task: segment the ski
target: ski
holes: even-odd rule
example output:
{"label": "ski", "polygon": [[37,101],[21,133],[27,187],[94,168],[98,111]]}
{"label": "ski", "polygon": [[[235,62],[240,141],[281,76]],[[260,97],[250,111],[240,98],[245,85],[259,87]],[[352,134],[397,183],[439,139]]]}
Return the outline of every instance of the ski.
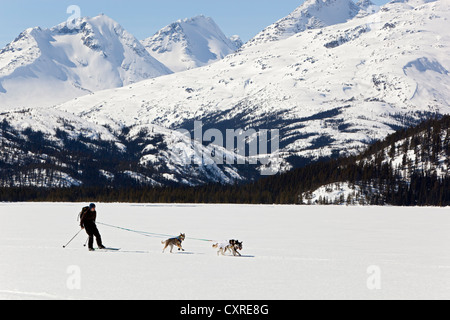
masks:
{"label": "ski", "polygon": [[101,252],[116,252],[121,250],[121,248],[105,248],[101,249],[95,249],[94,252],[96,251]]}

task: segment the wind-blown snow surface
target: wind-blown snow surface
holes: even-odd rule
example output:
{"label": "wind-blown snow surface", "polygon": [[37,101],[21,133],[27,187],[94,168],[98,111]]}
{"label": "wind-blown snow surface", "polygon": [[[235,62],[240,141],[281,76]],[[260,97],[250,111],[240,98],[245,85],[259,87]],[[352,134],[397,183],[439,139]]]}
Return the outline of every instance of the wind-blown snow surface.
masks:
{"label": "wind-blown snow surface", "polygon": [[[83,204],[21,203],[17,204],[1,203],[0,211],[0,299],[287,299],[317,298],[334,299],[450,298],[450,217],[447,209],[427,208],[327,207],[210,205],[160,205],[98,204],[98,221],[143,231],[176,235],[184,231],[188,238],[184,244],[186,253],[162,254],[161,238],[146,237],[136,234],[99,225],[105,245],[123,248],[118,252],[89,252],[83,246],[87,235],[81,234],[66,250],[61,247],[78,231],[76,217]],[[235,238],[244,241],[243,257],[218,256],[209,242],[198,241],[190,238],[221,240]],[[381,290],[369,290],[367,284],[373,274],[367,271],[380,270]],[[70,290],[66,283],[71,284],[80,271],[80,289]]]}

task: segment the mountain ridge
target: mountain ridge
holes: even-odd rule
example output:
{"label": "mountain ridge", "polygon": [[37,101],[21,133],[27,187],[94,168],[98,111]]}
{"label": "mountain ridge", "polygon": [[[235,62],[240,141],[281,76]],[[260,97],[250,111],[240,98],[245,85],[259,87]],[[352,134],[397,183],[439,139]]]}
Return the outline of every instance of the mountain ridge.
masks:
{"label": "mountain ridge", "polygon": [[124,86],[146,79],[163,75],[170,74],[170,70],[148,54],[139,41],[116,22],[108,17],[102,15],[92,18],[81,18],[74,21],[68,21],[49,29],[31,28],[26,30],[0,52],[0,103],[2,107],[31,106],[49,106],[96,91]]}
{"label": "mountain ridge", "polygon": [[[260,43],[276,41],[288,38],[303,31],[313,29],[317,29],[346,22],[357,16],[362,8],[360,7],[351,0],[306,0],[302,5],[295,9],[292,13],[266,28],[247,43],[246,46],[251,46]],[[360,3],[365,6],[367,3]]]}
{"label": "mountain ridge", "polygon": [[[283,137],[281,142],[283,157],[294,156],[313,159],[341,154],[350,154],[402,127],[416,124],[432,115],[450,113],[446,88],[450,85],[449,75],[441,70],[450,70],[448,55],[450,38],[442,32],[441,24],[450,14],[450,9],[445,3],[433,2],[415,10],[396,4],[389,4],[377,13],[340,24],[303,32],[283,40],[246,47],[214,64],[179,74],[145,81],[113,92],[106,91],[58,106],[59,109],[81,115],[100,123],[109,123],[113,117],[116,123],[145,125],[152,123],[173,129],[182,128],[192,130],[192,119],[203,120],[208,128],[280,128]],[[440,39],[437,44],[433,39]]]}
{"label": "mountain ridge", "polygon": [[242,44],[241,40],[235,36],[233,40],[226,37],[212,18],[201,15],[195,17],[179,20],[167,26],[160,30],[154,35],[142,41],[141,42],[151,55],[169,67],[172,71],[177,72],[183,71],[207,65],[219,60],[239,49]]}
{"label": "mountain ridge", "polygon": [[[400,129],[417,124],[424,120],[450,113],[449,97],[450,77],[450,37],[442,27],[450,17],[449,4],[436,1],[415,6],[396,2],[388,4],[372,14],[361,14],[346,22],[300,32],[284,39],[247,46],[213,64],[179,73],[134,83],[122,88],[99,91],[45,110],[29,108],[0,113],[0,119],[12,128],[4,132],[15,132],[18,137],[32,137],[73,147],[72,140],[76,140],[80,130],[88,126],[89,137],[80,136],[80,142],[72,152],[86,148],[88,153],[96,155],[96,145],[108,150],[108,143],[114,142],[114,150],[128,150],[135,155],[127,168],[112,169],[98,168],[111,174],[132,176],[136,180],[163,185],[168,181],[165,177],[173,177],[172,182],[196,185],[210,182],[231,183],[255,180],[262,166],[249,167],[237,165],[208,167],[198,154],[192,153],[192,146],[200,142],[189,138],[177,139],[178,128],[192,134],[196,122],[201,121],[204,130],[214,129],[225,136],[226,130],[248,129],[248,140],[256,140],[259,130],[278,129],[280,133],[280,148],[276,163],[282,172],[314,162],[357,154],[373,143]],[[178,151],[196,158],[197,167],[182,162],[168,168],[169,159]],[[217,145],[202,141],[204,153],[215,153]],[[98,44],[88,34],[84,41],[95,50]],[[82,182],[75,164],[71,162],[73,178]],[[159,136],[160,144],[148,144],[155,136]],[[36,158],[37,164],[50,158],[43,155]],[[65,123],[59,115],[65,115],[73,122]],[[54,130],[60,124],[64,125],[64,133]],[[20,147],[13,152],[19,152],[21,143],[7,136]],[[103,138],[95,134],[96,129],[103,133]],[[4,156],[7,160],[12,156],[7,151]],[[72,139],[63,139],[67,133]]]}

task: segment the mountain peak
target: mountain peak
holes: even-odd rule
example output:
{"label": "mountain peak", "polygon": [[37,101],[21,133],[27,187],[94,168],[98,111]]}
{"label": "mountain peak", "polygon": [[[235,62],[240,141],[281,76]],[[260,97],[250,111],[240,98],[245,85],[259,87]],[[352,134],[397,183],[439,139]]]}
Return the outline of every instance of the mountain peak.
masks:
{"label": "mountain peak", "polygon": [[181,23],[190,23],[201,22],[205,22],[209,23],[214,22],[212,18],[206,16],[201,14],[190,18],[180,19],[176,22]]}
{"label": "mountain peak", "polygon": [[249,42],[248,45],[253,45],[258,43],[275,41],[285,39],[305,30],[321,28],[337,24],[344,23],[357,16],[361,9],[351,0],[306,0],[305,2],[286,17],[278,21],[265,29]]}
{"label": "mountain peak", "polygon": [[370,0],[359,0],[356,4],[358,7],[364,10],[366,10],[371,7],[372,7],[376,5]]}
{"label": "mountain peak", "polygon": [[[150,55],[138,40],[115,21],[106,15],[100,15],[92,18],[86,17],[64,22],[50,29],[42,29],[38,27],[25,30],[15,40],[0,51],[0,91],[0,105],[43,105],[49,105],[66,101],[95,91],[119,87],[158,76],[170,74],[170,70]],[[23,94],[23,88],[29,88],[29,94]]]}
{"label": "mountain peak", "polygon": [[118,22],[108,16],[103,14],[93,17],[81,17],[76,19],[68,20],[50,29],[55,32],[68,32],[69,30],[73,32],[78,32],[87,26],[91,28],[96,27],[101,28],[105,27],[112,28],[116,28],[118,27],[123,29]]}
{"label": "mountain peak", "polygon": [[236,49],[240,49],[244,44],[242,40],[239,35],[234,35],[230,37],[229,40],[233,43],[236,48]]}
{"label": "mountain peak", "polygon": [[219,27],[212,18],[201,15],[193,17],[179,20],[165,27],[159,31],[153,36],[142,41],[148,52],[155,58],[163,63],[175,72],[183,71],[207,65],[221,59],[237,50],[239,43],[226,37]]}
{"label": "mountain peak", "polygon": [[[395,9],[382,10],[374,17],[367,15],[311,32],[307,31],[283,41],[242,48],[240,52],[210,66],[144,82],[120,89],[101,92],[62,105],[57,109],[73,112],[83,117],[105,123],[119,123],[126,126],[155,124],[169,128],[192,130],[194,120],[202,120],[208,128],[251,128],[255,129],[280,128],[280,161],[273,160],[284,168],[329,157],[350,155],[399,128],[412,125],[426,117],[450,113],[449,100],[450,72],[448,39],[443,26],[450,17],[450,7],[441,1],[441,5],[426,4],[421,10],[411,10],[410,5],[397,5]],[[357,6],[349,1],[324,2],[315,18],[323,17],[324,12],[331,14],[330,4],[347,3],[349,10]],[[367,27],[376,20],[380,28]]]}

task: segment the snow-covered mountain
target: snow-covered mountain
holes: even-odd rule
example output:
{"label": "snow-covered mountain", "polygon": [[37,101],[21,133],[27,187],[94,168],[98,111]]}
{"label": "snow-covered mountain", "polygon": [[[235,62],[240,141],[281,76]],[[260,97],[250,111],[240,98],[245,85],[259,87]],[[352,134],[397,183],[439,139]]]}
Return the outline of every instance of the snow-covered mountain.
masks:
{"label": "snow-covered mountain", "polygon": [[450,7],[448,2],[436,1],[415,7],[405,3],[391,3],[372,15],[362,15],[345,23],[305,31],[286,39],[248,46],[212,65],[175,75],[144,81],[121,89],[105,91],[63,104],[58,109],[72,112],[88,120],[102,124],[129,125],[157,124],[164,127],[193,129],[192,119],[203,119],[206,128],[228,128],[281,129],[283,154],[286,159],[293,156],[310,159],[355,153],[374,141],[382,138],[402,127],[417,123],[433,114],[450,114],[450,37],[445,27],[450,19]]}
{"label": "snow-covered mountain", "polygon": [[241,48],[244,44],[244,43],[240,37],[239,35],[234,35],[229,38],[229,39],[233,44],[235,49],[237,50]]}
{"label": "snow-covered mountain", "polygon": [[91,18],[84,18],[73,21],[68,21],[50,29],[32,28],[23,32],[12,42],[0,51],[0,108],[28,106],[47,106],[65,101],[100,90],[115,88],[152,78],[172,73],[169,69],[152,57],[148,53],[136,38],[125,30],[116,22],[104,15]]}
{"label": "snow-covered mountain", "polygon": [[[189,152],[191,143],[187,137],[178,149],[178,141],[170,138],[175,129],[194,130],[194,120],[202,120],[205,130],[210,129],[280,129],[281,160],[278,164],[282,171],[320,159],[357,153],[376,140],[382,139],[394,131],[419,122],[437,114],[450,114],[450,36],[446,30],[450,16],[450,4],[443,1],[415,1],[389,3],[373,14],[358,14],[349,20],[327,26],[304,30],[284,39],[258,42],[244,47],[214,64],[180,73],[142,81],[122,88],[100,91],[56,106],[53,111],[70,114],[76,123],[91,124],[104,129],[130,153],[136,155],[129,168],[118,170],[117,174],[128,174],[141,180],[165,184],[158,174],[169,175],[175,173],[174,182],[198,184],[213,181],[227,183],[248,178],[246,166],[213,167],[208,173],[202,172],[204,166],[185,166],[182,162],[172,167],[165,166],[173,149]],[[56,132],[45,131],[46,120],[34,123],[36,109],[24,109],[0,114],[12,127],[11,131],[20,133],[30,126],[46,133],[45,140],[57,139]],[[336,0],[327,0],[319,8],[325,13]],[[76,135],[81,125],[67,125],[71,134]],[[95,143],[87,139],[85,146],[95,151]],[[147,148],[155,138],[155,132],[160,144]],[[155,165],[156,156],[161,166]],[[13,157],[6,152],[6,159]],[[152,173],[152,167],[158,169]]]}
{"label": "snow-covered mountain", "polygon": [[375,5],[371,0],[359,0],[356,4],[358,7],[364,10],[366,10],[372,6],[376,6]]}
{"label": "snow-covered mountain", "polygon": [[219,60],[239,49],[242,45],[242,42],[238,36],[227,38],[212,18],[201,16],[177,21],[159,31],[153,36],[142,41],[142,43],[151,55],[175,72],[183,71],[207,65]]}
{"label": "snow-covered mountain", "polygon": [[[18,110],[0,113],[0,187],[57,187],[90,186],[103,187],[107,185],[119,187],[142,185],[152,186],[183,185],[193,186],[211,183],[232,184],[246,178],[240,174],[239,170],[231,165],[218,165],[208,157],[213,150],[198,143],[193,147],[193,141],[182,134],[156,125],[124,127],[119,131],[93,123],[72,114],[52,109],[39,108]],[[194,166],[194,162],[202,164]],[[225,155],[228,151],[222,150]]]}
{"label": "snow-covered mountain", "polygon": [[[306,0],[304,3],[289,15],[266,28],[245,45],[250,46],[260,43],[282,40],[309,29],[317,29],[346,22],[357,16],[362,9],[351,0]],[[366,5],[368,0],[363,0],[362,6]]]}

